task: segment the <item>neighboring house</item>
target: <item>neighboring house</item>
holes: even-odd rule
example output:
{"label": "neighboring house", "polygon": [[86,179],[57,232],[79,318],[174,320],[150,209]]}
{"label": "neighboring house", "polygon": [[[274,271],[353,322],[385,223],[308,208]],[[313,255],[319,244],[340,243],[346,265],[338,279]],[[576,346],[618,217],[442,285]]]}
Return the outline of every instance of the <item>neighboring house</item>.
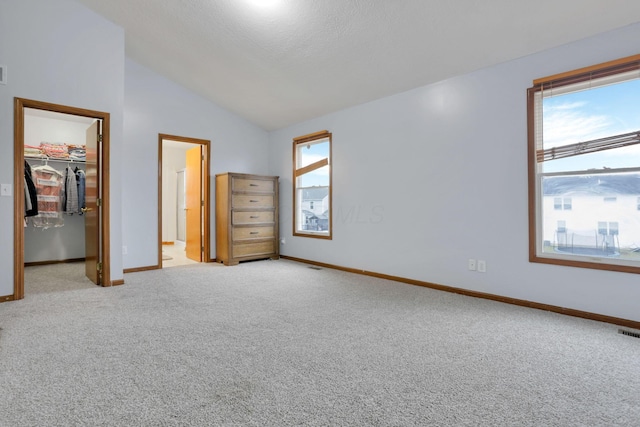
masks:
{"label": "neighboring house", "polygon": [[543,182],[543,201],[544,205],[543,232],[543,239],[558,250],[569,250],[577,248],[596,250],[611,255],[619,254],[620,249],[632,250],[640,248],[640,174],[595,174],[591,175],[546,177]]}
{"label": "neighboring house", "polygon": [[310,230],[321,231],[328,230],[328,195],[328,187],[311,187],[302,189],[301,207],[303,214],[303,228],[306,230]]}

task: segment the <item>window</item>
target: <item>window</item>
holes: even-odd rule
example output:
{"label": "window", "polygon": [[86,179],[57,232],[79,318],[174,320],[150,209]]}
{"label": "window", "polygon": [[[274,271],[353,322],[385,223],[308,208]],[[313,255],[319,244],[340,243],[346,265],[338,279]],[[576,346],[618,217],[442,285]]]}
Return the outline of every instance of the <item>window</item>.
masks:
{"label": "window", "polygon": [[332,227],[331,200],[332,196],[331,149],[332,134],[326,131],[316,133],[299,137],[293,139],[294,175],[293,179],[294,187],[293,196],[294,216],[293,235],[312,237],[328,239],[332,239]]}
{"label": "window", "polygon": [[[633,212],[640,209],[640,86],[640,55],[536,80],[528,91],[530,238],[530,261],[537,262],[640,273],[640,216]],[[570,219],[571,227],[566,227],[566,219]]]}
{"label": "window", "polygon": [[570,197],[565,198],[559,197],[554,197],[554,210],[571,210],[572,208],[572,201]]}
{"label": "window", "polygon": [[567,222],[563,220],[559,220],[558,222],[557,220],[557,232],[560,233],[566,233],[567,228],[566,223]]}

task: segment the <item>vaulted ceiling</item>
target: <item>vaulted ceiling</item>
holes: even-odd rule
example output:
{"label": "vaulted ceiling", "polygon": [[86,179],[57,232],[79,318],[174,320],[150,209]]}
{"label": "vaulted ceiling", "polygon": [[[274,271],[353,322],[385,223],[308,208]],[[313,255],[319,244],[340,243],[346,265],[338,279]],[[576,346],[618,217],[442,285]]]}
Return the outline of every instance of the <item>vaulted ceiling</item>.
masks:
{"label": "vaulted ceiling", "polygon": [[640,21],[640,1],[632,0],[245,0],[77,0],[125,29],[126,53],[130,58],[267,130],[274,130],[308,119],[537,52]]}

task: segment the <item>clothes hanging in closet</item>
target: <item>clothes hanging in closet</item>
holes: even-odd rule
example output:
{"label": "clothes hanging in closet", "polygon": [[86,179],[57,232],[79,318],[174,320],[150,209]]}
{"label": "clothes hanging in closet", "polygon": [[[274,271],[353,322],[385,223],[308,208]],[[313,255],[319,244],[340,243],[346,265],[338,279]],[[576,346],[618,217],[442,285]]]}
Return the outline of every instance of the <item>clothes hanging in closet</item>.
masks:
{"label": "clothes hanging in closet", "polygon": [[33,179],[32,174],[31,167],[27,161],[24,161],[24,180],[25,202],[25,217],[29,217],[38,215],[37,194],[35,185]]}
{"label": "clothes hanging in closet", "polygon": [[82,209],[86,207],[85,202],[85,198],[86,178],[85,171],[80,169],[76,166],[75,171],[77,184],[78,200],[78,204],[79,212],[81,215],[83,214]]}
{"label": "clothes hanging in closet", "polygon": [[60,227],[64,225],[64,220],[62,214],[62,199],[64,187],[64,176],[58,171],[47,165],[37,166],[32,168],[32,172],[37,194],[37,205],[39,213],[32,218],[33,225],[44,229],[52,227]]}
{"label": "clothes hanging in closet", "polygon": [[70,214],[78,213],[79,209],[78,205],[78,186],[75,171],[70,167],[65,168],[65,176],[64,199],[64,204],[63,208],[65,213]]}

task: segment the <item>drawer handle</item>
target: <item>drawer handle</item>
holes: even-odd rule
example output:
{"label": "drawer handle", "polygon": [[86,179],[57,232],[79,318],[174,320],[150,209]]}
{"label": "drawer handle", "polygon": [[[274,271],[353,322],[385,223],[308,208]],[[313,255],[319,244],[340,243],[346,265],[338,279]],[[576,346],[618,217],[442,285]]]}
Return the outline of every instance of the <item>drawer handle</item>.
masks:
{"label": "drawer handle", "polygon": [[260,201],[257,200],[250,200],[250,203],[256,203]]}
{"label": "drawer handle", "polygon": [[256,187],[260,185],[252,183],[251,183],[249,185],[252,187]]}
{"label": "drawer handle", "polygon": [[260,233],[256,231],[255,231],[254,232],[250,232],[251,235],[255,235]]}
{"label": "drawer handle", "polygon": [[257,215],[253,215],[249,217],[252,219],[256,219],[260,217]]}

